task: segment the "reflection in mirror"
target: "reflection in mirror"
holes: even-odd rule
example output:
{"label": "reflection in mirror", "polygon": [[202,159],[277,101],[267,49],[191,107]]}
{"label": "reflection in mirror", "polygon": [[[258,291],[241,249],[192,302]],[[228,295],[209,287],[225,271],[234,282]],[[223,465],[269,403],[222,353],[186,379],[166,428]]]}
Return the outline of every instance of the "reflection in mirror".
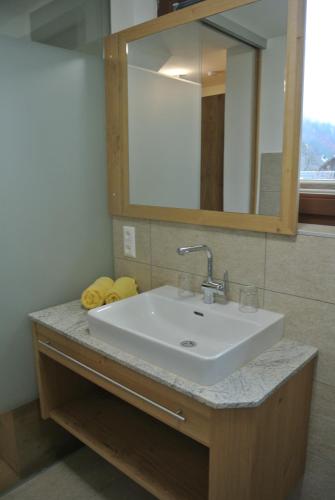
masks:
{"label": "reflection in mirror", "polygon": [[279,215],[282,165],[286,46],[287,0],[262,0],[255,3],[137,40],[128,44],[128,116],[129,138],[129,204],[271,215]]}

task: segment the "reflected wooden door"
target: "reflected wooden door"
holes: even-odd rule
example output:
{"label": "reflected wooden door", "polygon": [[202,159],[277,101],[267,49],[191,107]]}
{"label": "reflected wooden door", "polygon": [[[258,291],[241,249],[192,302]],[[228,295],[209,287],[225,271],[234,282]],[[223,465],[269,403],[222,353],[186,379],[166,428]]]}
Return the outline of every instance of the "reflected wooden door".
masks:
{"label": "reflected wooden door", "polygon": [[224,168],[224,128],[225,106],[225,94],[219,94],[202,98],[202,126],[201,149],[201,209],[208,210],[223,211],[223,190]]}

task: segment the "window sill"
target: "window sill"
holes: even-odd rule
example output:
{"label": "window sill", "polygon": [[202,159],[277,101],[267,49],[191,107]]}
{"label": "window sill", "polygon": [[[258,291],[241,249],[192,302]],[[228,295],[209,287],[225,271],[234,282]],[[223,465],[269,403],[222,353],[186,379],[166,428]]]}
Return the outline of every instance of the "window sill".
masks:
{"label": "window sill", "polygon": [[319,225],[314,224],[300,223],[298,226],[298,235],[311,236],[318,237],[331,238],[335,238],[335,227],[333,226]]}

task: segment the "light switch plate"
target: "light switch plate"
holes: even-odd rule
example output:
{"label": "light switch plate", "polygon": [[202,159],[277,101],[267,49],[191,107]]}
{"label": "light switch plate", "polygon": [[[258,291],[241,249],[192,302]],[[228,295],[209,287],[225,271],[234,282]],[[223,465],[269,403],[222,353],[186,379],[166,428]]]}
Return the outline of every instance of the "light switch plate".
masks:
{"label": "light switch plate", "polygon": [[123,226],[123,242],[124,256],[135,258],[136,258],[136,240],[135,227],[131,226]]}

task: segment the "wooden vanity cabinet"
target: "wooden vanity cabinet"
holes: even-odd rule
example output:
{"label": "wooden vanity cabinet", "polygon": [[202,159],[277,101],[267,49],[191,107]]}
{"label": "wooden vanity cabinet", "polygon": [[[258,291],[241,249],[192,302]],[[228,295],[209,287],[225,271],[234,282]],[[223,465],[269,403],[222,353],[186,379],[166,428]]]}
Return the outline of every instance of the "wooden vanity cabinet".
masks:
{"label": "wooden vanity cabinet", "polygon": [[116,362],[93,350],[81,345],[50,329],[34,322],[34,341],[42,417],[52,419],[159,499],[184,500],[284,500],[304,473],[314,360],[308,363],[259,406],[251,408],[215,409],[205,405]]}

